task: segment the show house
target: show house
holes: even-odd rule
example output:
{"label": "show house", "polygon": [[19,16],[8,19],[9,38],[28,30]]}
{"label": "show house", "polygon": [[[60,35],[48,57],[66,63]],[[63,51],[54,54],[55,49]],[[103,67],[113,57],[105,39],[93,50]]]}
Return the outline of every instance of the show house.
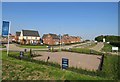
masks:
{"label": "show house", "polygon": [[16,32],[16,34],[15,38],[16,42],[20,43],[21,44],[40,44],[40,36],[38,31],[30,30],[23,30],[20,32]]}

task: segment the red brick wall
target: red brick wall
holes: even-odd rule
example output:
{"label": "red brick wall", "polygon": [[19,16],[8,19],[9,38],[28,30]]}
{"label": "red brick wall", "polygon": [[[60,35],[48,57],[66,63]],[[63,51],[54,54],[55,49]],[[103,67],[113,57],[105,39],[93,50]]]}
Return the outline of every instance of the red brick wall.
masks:
{"label": "red brick wall", "polygon": [[[65,36],[63,36],[63,38],[61,40],[62,43],[67,44],[72,43],[70,42],[77,43],[75,42],[80,42],[80,38],[78,37]],[[57,41],[58,42],[60,41],[57,39],[53,39],[52,36],[49,35],[44,38],[43,39],[43,43],[46,44],[51,45],[55,45]]]}

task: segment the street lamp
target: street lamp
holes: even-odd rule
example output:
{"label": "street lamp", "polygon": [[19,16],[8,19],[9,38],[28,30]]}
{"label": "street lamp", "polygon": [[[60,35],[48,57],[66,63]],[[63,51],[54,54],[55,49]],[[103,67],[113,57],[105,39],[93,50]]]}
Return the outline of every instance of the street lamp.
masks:
{"label": "street lamp", "polygon": [[60,40],[60,52],[61,50],[61,34],[59,34]]}

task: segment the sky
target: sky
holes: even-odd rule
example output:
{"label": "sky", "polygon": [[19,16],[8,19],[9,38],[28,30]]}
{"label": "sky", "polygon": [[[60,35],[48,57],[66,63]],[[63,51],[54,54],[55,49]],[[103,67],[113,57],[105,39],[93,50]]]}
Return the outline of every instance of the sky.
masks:
{"label": "sky", "polygon": [[27,30],[35,30],[39,31],[40,36],[47,33],[66,34],[68,34],[74,36],[80,36],[84,39],[93,39],[97,36],[102,35],[118,35],[118,3],[116,2],[3,2],[2,5],[2,20],[6,20],[11,21],[11,28],[10,32],[14,35],[16,31],[21,31],[22,29]]}

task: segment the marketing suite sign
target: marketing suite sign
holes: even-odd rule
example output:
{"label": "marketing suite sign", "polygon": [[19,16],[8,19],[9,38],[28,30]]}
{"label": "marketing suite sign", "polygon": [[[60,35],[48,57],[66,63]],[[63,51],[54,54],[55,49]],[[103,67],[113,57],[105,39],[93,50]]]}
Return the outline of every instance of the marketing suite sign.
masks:
{"label": "marketing suite sign", "polygon": [[113,52],[114,50],[118,51],[118,47],[112,47]]}
{"label": "marketing suite sign", "polygon": [[10,22],[8,21],[3,21],[2,26],[2,36],[7,36],[9,33],[9,26]]}
{"label": "marketing suite sign", "polygon": [[68,68],[69,60],[65,58],[62,58],[62,69],[67,69]]}

